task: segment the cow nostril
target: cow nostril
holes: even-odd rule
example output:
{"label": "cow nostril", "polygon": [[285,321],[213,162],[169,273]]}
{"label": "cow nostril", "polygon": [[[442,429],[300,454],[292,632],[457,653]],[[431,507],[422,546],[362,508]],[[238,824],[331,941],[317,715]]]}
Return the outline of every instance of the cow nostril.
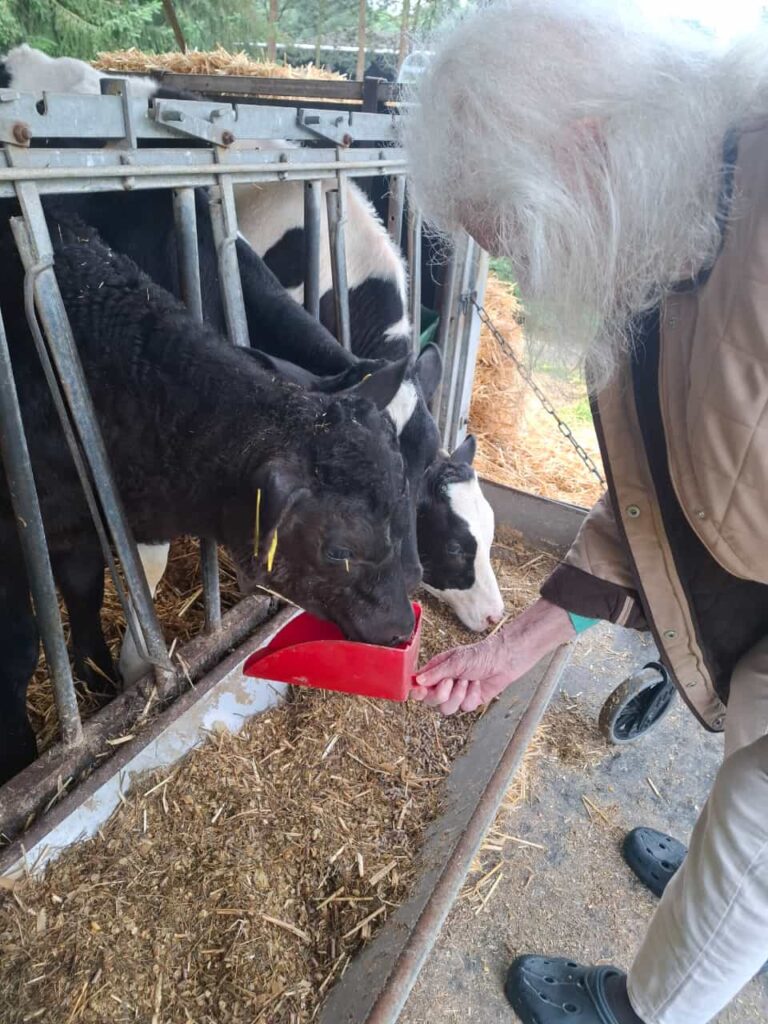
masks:
{"label": "cow nostril", "polygon": [[499,615],[492,614],[487,616],[487,624],[490,626],[496,625],[501,619],[503,616]]}

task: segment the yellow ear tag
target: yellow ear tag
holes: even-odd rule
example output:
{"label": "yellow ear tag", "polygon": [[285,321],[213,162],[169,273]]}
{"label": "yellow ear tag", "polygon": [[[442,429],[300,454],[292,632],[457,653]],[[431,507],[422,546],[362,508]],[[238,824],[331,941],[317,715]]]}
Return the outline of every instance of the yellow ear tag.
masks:
{"label": "yellow ear tag", "polygon": [[343,560],[345,561],[346,572],[349,573],[350,569],[349,568],[349,560],[347,559]]}
{"label": "yellow ear tag", "polygon": [[266,563],[268,572],[271,573],[278,543],[278,531],[275,529],[272,541],[267,555],[267,559]]}
{"label": "yellow ear tag", "polygon": [[260,515],[261,493],[261,488],[257,489],[256,502],[255,522],[254,527],[254,536],[253,551],[254,557],[258,557],[258,552],[260,536]]}
{"label": "yellow ear tag", "polygon": [[370,373],[368,373],[362,378],[361,383],[365,382],[368,379],[373,375]]}

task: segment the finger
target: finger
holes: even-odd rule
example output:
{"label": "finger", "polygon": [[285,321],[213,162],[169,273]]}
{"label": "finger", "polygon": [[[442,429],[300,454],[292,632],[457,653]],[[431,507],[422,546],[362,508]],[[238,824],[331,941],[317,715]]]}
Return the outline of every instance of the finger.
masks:
{"label": "finger", "polygon": [[419,701],[423,701],[429,692],[428,687],[418,686],[413,686],[409,692],[409,699]]}
{"label": "finger", "polygon": [[450,698],[454,685],[454,681],[451,677],[443,680],[435,686],[428,689],[427,694],[424,699],[424,703],[429,706],[436,707],[441,705]]}
{"label": "finger", "polygon": [[441,713],[446,716],[454,714],[459,708],[466,695],[468,687],[468,680],[464,679],[455,680],[450,696],[440,706]]}
{"label": "finger", "polygon": [[461,648],[446,652],[433,658],[416,676],[417,684],[423,686],[433,686],[447,678],[456,678],[462,670],[463,660],[463,653]]}
{"label": "finger", "polygon": [[481,684],[475,680],[470,682],[466,695],[461,705],[461,711],[468,712],[474,711],[484,703],[484,701]]}

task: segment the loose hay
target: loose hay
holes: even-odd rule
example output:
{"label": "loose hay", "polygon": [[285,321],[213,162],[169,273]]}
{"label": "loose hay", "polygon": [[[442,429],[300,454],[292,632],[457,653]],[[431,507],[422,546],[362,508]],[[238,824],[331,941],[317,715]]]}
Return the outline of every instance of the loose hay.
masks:
{"label": "loose hay", "polygon": [[[149,776],[93,841],[65,853],[40,882],[27,881],[0,899],[0,1005],[7,1009],[3,1024],[40,1019],[44,1024],[120,1024],[127,1021],[298,1024],[316,1019],[322,999],[350,961],[408,894],[424,829],[439,812],[439,785],[464,745],[476,714],[445,719],[418,704],[399,705],[308,690],[295,690],[289,702],[249,722],[239,736],[217,735],[170,771]],[[511,531],[501,531],[494,561],[510,614],[531,601],[555,560],[525,547]],[[425,596],[424,655],[476,637],[460,627],[444,608]],[[179,598],[187,602],[194,583],[185,567],[192,547],[181,546],[176,601],[162,606],[163,615],[178,619]]]}
{"label": "loose hay", "polygon": [[208,52],[194,50],[183,53],[177,51],[157,54],[147,54],[134,47],[124,51],[100,52],[92,63],[96,69],[112,72],[138,72],[146,74],[162,71],[184,74],[229,75],[269,78],[328,80],[345,80],[346,76],[313,64],[297,67],[282,63],[255,60],[242,51],[233,54],[219,45],[215,50]]}
{"label": "loose hay", "polygon": [[[600,497],[602,487],[558,429],[556,423],[540,404],[511,361],[503,352],[484,324],[481,335],[468,428],[477,437],[479,449],[474,463],[480,473],[492,480],[547,497],[589,507]],[[525,346],[520,319],[520,308],[511,287],[491,273],[487,284],[484,305],[491,319],[521,360],[525,360]],[[580,396],[580,388],[537,373],[538,382],[557,407],[561,400],[572,401]],[[578,439],[600,467],[599,448],[591,425],[570,424]]]}

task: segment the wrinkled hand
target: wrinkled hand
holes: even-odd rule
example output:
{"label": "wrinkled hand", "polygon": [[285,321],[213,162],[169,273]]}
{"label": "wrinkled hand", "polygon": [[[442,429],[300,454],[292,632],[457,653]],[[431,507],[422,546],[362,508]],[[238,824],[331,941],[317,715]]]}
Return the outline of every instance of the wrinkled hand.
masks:
{"label": "wrinkled hand", "polygon": [[477,643],[453,649],[435,656],[416,676],[417,685],[411,692],[412,698],[439,709],[446,716],[459,710],[472,711],[496,697],[509,685],[519,679],[544,656],[573,637],[575,632],[567,612],[540,598],[516,619],[497,633]]}

